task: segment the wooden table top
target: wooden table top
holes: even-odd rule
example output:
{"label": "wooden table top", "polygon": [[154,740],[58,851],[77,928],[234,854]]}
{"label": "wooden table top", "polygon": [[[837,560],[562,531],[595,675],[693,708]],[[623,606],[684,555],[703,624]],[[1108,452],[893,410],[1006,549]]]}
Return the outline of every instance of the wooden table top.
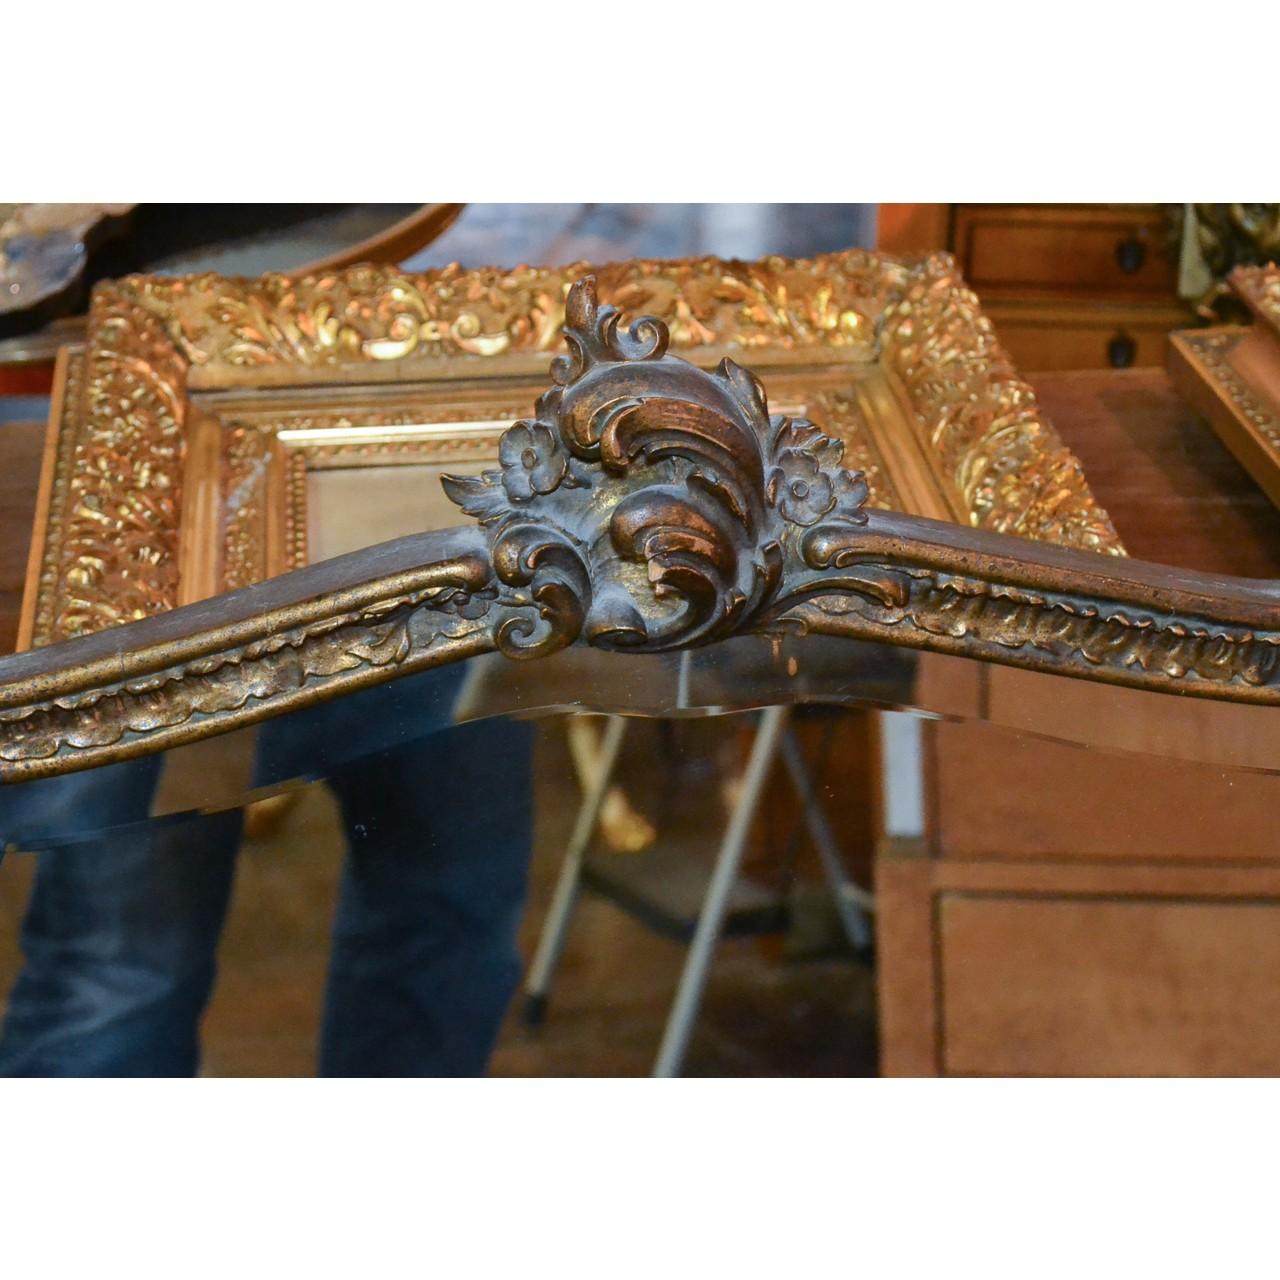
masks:
{"label": "wooden table top", "polygon": [[[1162,369],[1029,374],[1050,419],[1081,460],[1094,493],[1111,515],[1131,556],[1203,571],[1267,578],[1280,577],[1280,513],[1208,428],[1174,391]],[[12,651],[21,605],[44,432],[43,423],[0,424],[0,652]]]}
{"label": "wooden table top", "polygon": [[1131,556],[1201,571],[1263,578],[1280,578],[1280,513],[1210,429],[1176,393],[1161,368],[1118,371],[1089,371],[1028,375],[1048,416],[1080,460],[1093,492],[1111,516]]}

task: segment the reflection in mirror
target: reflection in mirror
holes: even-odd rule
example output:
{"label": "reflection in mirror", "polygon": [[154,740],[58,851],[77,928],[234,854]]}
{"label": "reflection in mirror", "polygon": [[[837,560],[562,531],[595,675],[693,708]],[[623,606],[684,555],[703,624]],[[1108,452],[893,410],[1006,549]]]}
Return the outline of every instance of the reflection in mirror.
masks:
{"label": "reflection in mirror", "polygon": [[[321,1054],[321,1069],[349,1075],[472,1071],[486,1057],[518,968],[511,946],[531,847],[548,891],[526,978],[526,1019],[541,1023],[585,892],[607,899],[652,930],[689,944],[669,1014],[654,1042],[659,1075],[683,1069],[718,939],[735,931],[793,938],[800,839],[810,848],[817,887],[842,952],[916,978],[911,1010],[881,1008],[886,1063],[937,1062],[936,1029],[993,984],[938,970],[939,938],[966,936],[964,971],[987,927],[1010,934],[1009,955],[1039,936],[999,901],[1040,893],[1053,866],[1058,899],[1150,891],[1154,872],[1194,893],[1211,845],[1246,868],[1256,895],[1277,782],[1266,705],[1278,700],[1276,587],[1068,550],[870,507],[866,476],[842,466],[842,444],[803,420],[771,415],[754,375],[726,360],[712,374],[669,356],[664,325],[644,319],[624,333],[588,279],[568,291],[564,357],[533,421],[513,425],[496,445],[501,468],[448,480],[445,491],[476,524],[353,551],[245,589],[3,662],[0,752],[5,846],[40,854],[0,1061],[9,1072],[193,1070],[196,1029],[242,843],[286,832],[317,792],[334,806],[323,826],[343,854]],[[756,894],[749,855],[765,790],[781,777],[792,793],[790,834],[771,864],[776,892]],[[989,1046],[1018,1040],[991,1030],[976,1049],[956,1036],[946,1069],[999,1070]],[[533,742],[552,740],[573,763],[539,804]],[[1123,963],[1099,953],[1101,1004],[1126,997]],[[113,974],[112,1034],[98,1035],[104,971]],[[838,731],[861,737],[835,768],[823,743]],[[1014,1029],[1053,1001],[995,1014]],[[1052,963],[1027,964],[1050,993],[1062,985]],[[702,832],[704,857],[673,852],[688,831]],[[1091,1045],[1088,1005],[1075,1005],[1077,1043]],[[553,840],[536,833],[541,814],[570,820]],[[1110,528],[1088,500],[1079,511],[1093,535]],[[1162,963],[1194,970],[1194,957],[1164,948]],[[679,796],[706,822],[670,817]],[[50,1023],[51,992],[70,1015]],[[1146,787],[1155,758],[1165,787]],[[181,1014],[155,1021],[157,1003]]]}
{"label": "reflection in mirror", "polygon": [[[920,869],[945,878],[941,901],[995,902],[1018,890],[1028,859],[1048,860],[1079,885],[1137,890],[1161,866],[1192,880],[1214,850],[1265,878],[1280,779],[1267,773],[1052,740],[978,719],[825,706],[670,719],[499,715],[453,724],[448,717],[481,689],[472,671],[421,681],[414,716],[392,693],[411,679],[185,750],[242,745],[244,755],[223,764],[244,780],[248,804],[200,813],[182,807],[172,766],[182,751],[13,789],[62,788],[61,811],[80,815],[34,856],[12,852],[0,870],[0,902],[15,931],[29,885],[36,884],[22,936],[28,964],[20,976],[12,939],[0,956],[0,982],[13,982],[3,1071],[194,1070],[194,1032],[179,1043],[150,1041],[148,1006],[164,973],[163,998],[190,1026],[213,977],[213,955],[224,932],[224,994],[214,999],[205,1048],[210,1070],[237,1074],[275,1053],[272,1069],[311,1070],[307,1055],[319,1036],[322,1070],[345,1073],[478,1070],[501,1026],[495,1070],[526,1072],[648,1071],[657,1061],[695,1073],[750,1070],[870,1072],[876,1061],[869,949],[888,901],[879,964],[900,967],[913,938],[892,895]],[[69,992],[93,1021],[94,949],[105,946],[129,969],[137,1016],[104,1040],[77,1027],[86,1052],[67,1061],[39,1023],[42,991]],[[724,857],[738,860],[723,903],[724,933],[691,991],[685,966]],[[444,938],[458,944],[469,996],[464,1014],[427,953]],[[504,1025],[501,1017],[523,967],[526,997]],[[330,920],[334,950],[322,1009],[318,1001]],[[528,892],[521,963],[511,947]],[[742,845],[731,842],[735,816],[750,818]],[[146,822],[167,789],[173,813]],[[685,1023],[673,1023],[676,994],[687,994]],[[938,858],[921,861],[915,849],[938,840]],[[967,977],[954,974],[953,999],[967,999]],[[445,985],[414,988],[419,969]],[[252,1045],[254,1035],[277,1039],[273,1050]],[[955,929],[982,929],[961,911]]]}
{"label": "reflection in mirror", "polygon": [[1280,769],[1275,726],[1267,708],[1209,702],[1000,667],[973,660],[827,636],[742,636],[698,649],[645,656],[572,648],[533,663],[514,663],[498,654],[483,655],[395,681],[143,759],[0,788],[0,816],[5,844],[30,849],[146,818],[169,818],[242,806],[465,723],[504,716],[523,719],[587,713],[676,718],[713,716],[775,706],[908,711],[929,719],[985,723],[1033,737],[1105,751],[1264,772]]}

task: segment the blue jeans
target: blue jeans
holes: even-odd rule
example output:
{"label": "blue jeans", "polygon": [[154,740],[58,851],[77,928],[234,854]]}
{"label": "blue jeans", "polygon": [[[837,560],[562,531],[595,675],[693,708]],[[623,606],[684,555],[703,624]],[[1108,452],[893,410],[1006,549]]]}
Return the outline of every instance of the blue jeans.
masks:
{"label": "blue jeans", "polygon": [[[495,719],[449,728],[362,757],[352,746],[327,778],[340,804],[349,845],[340,888],[319,1053],[319,1074],[342,1076],[472,1075],[482,1073],[521,970],[514,940],[525,895],[531,837],[530,726]],[[26,963],[13,988],[0,1047],[0,1075],[192,1075],[199,1067],[198,1024],[214,984],[216,950],[230,894],[241,824],[239,811],[178,820],[141,822],[158,777],[159,762],[148,760],[59,779],[100,826],[133,823],[42,852],[21,939]],[[386,725],[393,695],[399,716],[416,680],[438,695],[442,672],[407,679],[394,695],[378,689],[265,726],[259,749],[278,763],[317,741],[383,744],[360,726]]]}

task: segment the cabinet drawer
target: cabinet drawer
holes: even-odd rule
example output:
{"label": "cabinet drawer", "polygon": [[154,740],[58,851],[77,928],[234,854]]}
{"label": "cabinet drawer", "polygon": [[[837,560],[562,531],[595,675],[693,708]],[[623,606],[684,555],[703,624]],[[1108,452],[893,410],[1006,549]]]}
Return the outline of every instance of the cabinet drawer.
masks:
{"label": "cabinet drawer", "polygon": [[1123,307],[1046,306],[988,303],[984,300],[984,309],[995,326],[996,334],[1018,368],[1024,372],[1036,372],[1160,366],[1164,364],[1168,332],[1188,324],[1188,312],[1176,307],[1127,308]]}
{"label": "cabinet drawer", "polygon": [[[1089,863],[1276,864],[1275,814],[1280,810],[1280,775],[1167,758],[1156,761],[1136,750],[1111,752],[1037,738],[993,725],[940,721],[931,725],[927,740],[937,852],[942,859],[1083,860]],[[1234,711],[1238,708],[1203,703],[1205,738],[1231,731],[1231,717],[1213,724],[1214,713]],[[1152,741],[1159,741],[1160,725],[1154,721],[1146,727]],[[1046,699],[1044,723],[1051,723]]]}
{"label": "cabinet drawer", "polygon": [[939,903],[945,1072],[992,1075],[1277,1075],[1280,1067],[1280,903],[967,896],[948,893]]}
{"label": "cabinet drawer", "polygon": [[1006,291],[1022,296],[1090,297],[1116,300],[1173,298],[1178,268],[1167,247],[1163,216],[1158,209],[1042,206],[962,206],[957,207],[955,243],[965,279],[980,293]]}

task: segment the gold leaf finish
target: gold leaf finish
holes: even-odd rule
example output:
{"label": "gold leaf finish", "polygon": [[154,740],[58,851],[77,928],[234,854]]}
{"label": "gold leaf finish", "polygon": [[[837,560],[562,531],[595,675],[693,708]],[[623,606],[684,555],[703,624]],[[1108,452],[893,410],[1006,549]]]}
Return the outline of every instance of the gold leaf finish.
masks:
{"label": "gold leaf finish", "polygon": [[[407,275],[394,268],[366,267],[300,280],[274,274],[245,282],[209,275],[178,279],[133,277],[117,286],[162,322],[185,358],[198,368],[327,365],[548,351],[559,343],[568,286],[590,267],[580,262],[566,267],[462,270],[457,264],[419,275]],[[869,252],[854,251],[799,261],[774,257],[750,264],[705,258],[674,262],[634,261],[597,268],[602,291],[624,310],[655,315],[669,326],[674,348],[714,345],[851,348],[872,356],[875,317],[905,278],[906,268]]]}
{"label": "gold leaf finish", "polygon": [[182,481],[185,365],[155,318],[127,298],[107,291],[97,295],[93,304],[83,392],[79,400],[71,469],[58,522],[63,540],[61,588],[52,630],[60,637],[139,619],[172,606],[176,598],[178,533]]}
{"label": "gold leaf finish", "polygon": [[223,468],[223,525],[221,532],[224,561],[222,580],[226,589],[233,590],[262,580],[269,576],[265,530],[267,474],[272,462],[274,432],[254,425],[235,423],[224,433]]}
{"label": "gold leaf finish", "polygon": [[805,416],[809,416],[843,444],[845,465],[862,474],[870,492],[866,501],[869,507],[887,510],[902,510],[904,505],[879,452],[870,436],[855,397],[849,393],[821,389],[809,397],[805,405]]}
{"label": "gold leaf finish", "polygon": [[208,275],[172,280],[138,277],[122,282],[152,314],[162,320],[184,357],[195,366],[258,367],[276,365],[311,367],[355,362],[402,360],[410,356],[495,355],[514,349],[540,350],[554,343],[562,316],[560,273],[536,270],[466,272],[455,266],[420,276],[406,276],[395,268],[365,267],[299,280],[272,274],[253,281],[239,281]]}
{"label": "gold leaf finish", "polygon": [[[414,276],[387,267],[359,267],[307,278],[133,277],[97,287],[86,352],[68,383],[31,628],[37,646],[165,611],[178,603],[179,521],[189,397],[204,390],[309,384],[315,378],[354,383],[466,375],[528,368],[529,357],[561,343],[567,288],[583,267],[463,270],[456,265]],[[1120,539],[1090,493],[1078,463],[1042,415],[1030,387],[1018,377],[949,257],[937,255],[916,264],[856,249],[806,260],[628,262],[599,268],[600,295],[629,313],[647,312],[668,326],[671,346],[712,364],[723,350],[741,350],[754,367],[882,368],[898,382],[904,406],[959,517],[978,527],[1121,554]],[[232,418],[224,451],[222,543],[227,586],[246,584],[262,576],[263,478],[270,466],[266,434]],[[899,498],[870,441],[853,438],[832,422],[871,487],[873,504],[895,505]]]}
{"label": "gold leaf finish", "polygon": [[889,302],[879,323],[883,357],[902,383],[913,414],[932,447],[944,480],[954,486],[971,526],[1114,554],[1124,554],[1112,522],[1090,492],[1080,464],[1041,412],[1033,389],[1018,375],[972,291],[963,284],[949,255],[937,254],[922,262],[899,297]]}
{"label": "gold leaf finish", "polygon": [[1264,399],[1245,380],[1232,365],[1230,358],[1232,352],[1242,341],[1246,330],[1231,330],[1210,329],[1202,331],[1186,331],[1177,335],[1182,345],[1198,358],[1215,384],[1230,401],[1236,410],[1262,437],[1280,459],[1280,419]]}

